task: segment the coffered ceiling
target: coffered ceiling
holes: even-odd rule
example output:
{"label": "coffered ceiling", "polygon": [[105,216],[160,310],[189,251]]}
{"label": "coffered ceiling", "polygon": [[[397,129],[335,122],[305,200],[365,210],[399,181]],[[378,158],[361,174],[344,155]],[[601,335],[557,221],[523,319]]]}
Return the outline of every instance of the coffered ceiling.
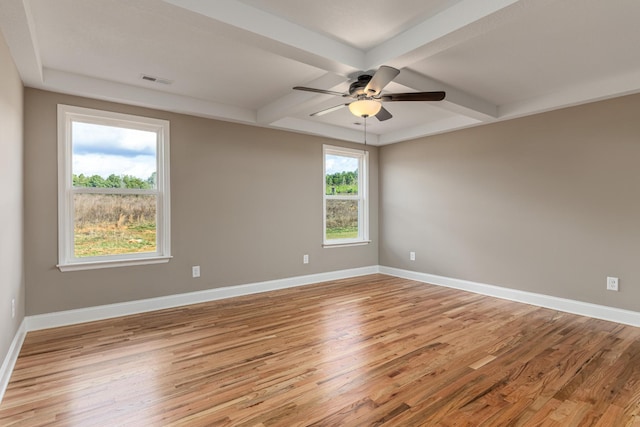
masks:
{"label": "coffered ceiling", "polygon": [[[443,102],[402,102],[384,103],[394,118],[381,122],[374,118],[367,119],[368,144],[380,145],[531,114],[640,91],[640,26],[640,1],[632,0],[217,0],[1,0],[0,5],[0,27],[26,86],[266,127],[271,127],[359,142],[363,140],[362,120],[345,108],[314,118],[309,114],[345,102],[341,97],[292,90],[297,85],[344,92],[363,71],[374,71],[382,64],[402,70],[384,92],[447,91]],[[142,79],[143,74],[160,79],[155,82]]]}

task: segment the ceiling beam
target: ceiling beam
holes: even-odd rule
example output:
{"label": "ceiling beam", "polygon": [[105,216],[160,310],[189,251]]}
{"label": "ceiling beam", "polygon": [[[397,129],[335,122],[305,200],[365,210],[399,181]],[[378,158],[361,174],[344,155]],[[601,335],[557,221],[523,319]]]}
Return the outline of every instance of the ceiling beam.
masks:
{"label": "ceiling beam", "polygon": [[393,66],[397,68],[403,68],[425,59],[449,48],[487,32],[510,20],[556,0],[464,0],[381,44],[367,52],[365,60],[366,69],[372,69],[384,64]]}
{"label": "ceiling beam", "polygon": [[190,0],[163,0],[166,2],[243,31],[246,39],[264,49],[306,64],[345,75],[356,70],[363,69],[365,56],[364,52],[336,40],[317,33],[279,17],[268,13],[235,0],[218,0],[212,1]]}
{"label": "ceiling beam", "polygon": [[437,103],[437,106],[462,115],[481,121],[494,121],[498,116],[498,106],[476,96],[467,93],[448,85],[420,74],[409,69],[403,69],[401,73],[396,77],[395,82],[418,91],[434,91],[443,90],[447,93],[445,100]]}
{"label": "ceiling beam", "polygon": [[[318,104],[329,98],[340,99],[330,95],[323,95],[310,92],[294,91],[279,98],[257,110],[257,120],[258,124],[267,125],[277,121],[285,117]],[[343,76],[333,73],[326,73],[326,74],[305,84],[308,87],[340,91],[345,84],[346,80]]]}
{"label": "ceiling beam", "polygon": [[25,0],[3,0],[0,4],[0,26],[3,30],[3,34],[19,73],[24,84],[28,86],[40,84],[43,82],[43,69],[31,11],[29,3]]}

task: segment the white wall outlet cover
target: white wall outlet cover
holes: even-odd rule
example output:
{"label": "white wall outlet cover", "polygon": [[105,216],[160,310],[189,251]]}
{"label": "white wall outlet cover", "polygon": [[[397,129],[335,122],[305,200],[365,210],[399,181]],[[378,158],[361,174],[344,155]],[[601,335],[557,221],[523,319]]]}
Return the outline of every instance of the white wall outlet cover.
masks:
{"label": "white wall outlet cover", "polygon": [[192,277],[195,278],[200,277],[200,266],[192,266]]}
{"label": "white wall outlet cover", "polygon": [[607,290],[618,291],[618,278],[616,277],[607,277]]}

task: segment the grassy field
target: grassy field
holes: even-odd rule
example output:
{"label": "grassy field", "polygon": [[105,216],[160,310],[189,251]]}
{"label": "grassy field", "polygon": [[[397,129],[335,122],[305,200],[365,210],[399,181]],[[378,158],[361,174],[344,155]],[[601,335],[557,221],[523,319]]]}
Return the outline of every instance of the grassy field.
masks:
{"label": "grassy field", "polygon": [[327,240],[340,239],[349,239],[358,237],[358,230],[357,226],[355,227],[343,227],[327,228],[326,232],[327,236]]}
{"label": "grassy field", "polygon": [[327,200],[326,207],[326,240],[357,238],[358,234],[358,202],[354,200]]}
{"label": "grassy field", "polygon": [[156,252],[156,226],[155,221],[156,201],[154,196],[128,195],[82,194],[76,194],[74,200],[75,210],[74,253],[76,257],[86,257],[150,252]]}
{"label": "grassy field", "polygon": [[135,253],[156,252],[156,229],[154,223],[141,224],[118,227],[111,223],[103,223],[101,224],[94,224],[83,227],[76,227],[74,231],[74,251],[76,257],[85,257]]}

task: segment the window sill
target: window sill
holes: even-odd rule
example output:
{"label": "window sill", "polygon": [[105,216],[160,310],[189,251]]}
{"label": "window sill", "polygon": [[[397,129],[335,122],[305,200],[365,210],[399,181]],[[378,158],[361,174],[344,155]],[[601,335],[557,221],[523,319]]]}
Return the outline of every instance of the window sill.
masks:
{"label": "window sill", "polygon": [[364,240],[366,241],[348,242],[326,243],[323,244],[323,248],[334,248],[341,247],[360,246],[367,245],[372,242],[370,241],[372,240]]}
{"label": "window sill", "polygon": [[67,264],[58,264],[57,268],[62,272],[109,268],[139,265],[167,263],[173,256],[160,256],[158,257],[141,258],[122,260],[112,260],[98,261],[82,262]]}

